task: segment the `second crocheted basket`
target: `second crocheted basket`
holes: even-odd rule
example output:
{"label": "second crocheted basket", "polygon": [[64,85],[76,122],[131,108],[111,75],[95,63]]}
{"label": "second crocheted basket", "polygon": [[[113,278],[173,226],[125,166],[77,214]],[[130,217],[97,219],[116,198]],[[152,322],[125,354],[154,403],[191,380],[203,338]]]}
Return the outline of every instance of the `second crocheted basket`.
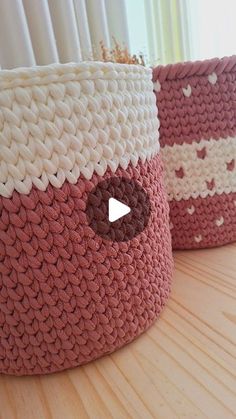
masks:
{"label": "second crocheted basket", "polygon": [[185,63],[157,67],[153,71],[153,79],[159,113],[160,127],[160,141],[165,169],[165,182],[169,198],[173,248],[185,249],[222,245],[236,240],[236,56],[227,58]]}
{"label": "second crocheted basket", "polygon": [[[140,66],[89,62],[0,72],[0,373],[23,374],[48,373],[79,365],[111,352],[129,342],[149,327],[160,313],[169,295],[172,267],[171,245],[168,220],[169,212],[162,177],[162,165],[159,157],[158,124],[150,70]],[[99,182],[114,176],[135,180],[148,193],[151,207],[149,222],[144,230],[134,238],[127,241],[111,242],[97,235],[91,227],[85,212],[89,194]],[[95,212],[101,217],[103,205],[103,196],[97,196],[97,206],[102,210]]]}

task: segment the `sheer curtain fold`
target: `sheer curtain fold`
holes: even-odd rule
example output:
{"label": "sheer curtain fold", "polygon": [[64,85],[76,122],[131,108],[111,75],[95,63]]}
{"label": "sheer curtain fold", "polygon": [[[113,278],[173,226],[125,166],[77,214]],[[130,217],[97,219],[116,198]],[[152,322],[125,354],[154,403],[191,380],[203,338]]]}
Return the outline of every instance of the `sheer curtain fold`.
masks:
{"label": "sheer curtain fold", "polygon": [[160,64],[164,64],[186,60],[190,59],[189,42],[189,31],[188,6],[186,0],[144,0],[145,8],[146,25],[148,34],[149,60],[153,65]]}
{"label": "sheer curtain fold", "polygon": [[189,33],[188,0],[0,0],[0,65],[3,69],[23,66],[44,65],[57,62],[77,62],[83,60],[102,59],[101,41],[106,48],[113,48],[115,39],[122,47],[126,46],[131,54],[143,54],[147,65],[163,64],[189,58]]}
{"label": "sheer curtain fold", "polygon": [[122,45],[129,47],[128,23],[125,4],[125,0],[0,0],[0,68],[12,68],[22,66],[44,65],[57,62],[77,62],[83,60],[102,59],[101,41],[107,49],[113,46],[113,37]]}
{"label": "sheer curtain fold", "polygon": [[0,66],[3,68],[10,68],[22,66],[32,66],[36,64],[34,53],[31,41],[31,38],[28,26],[22,1],[20,0],[1,0],[0,3]]}
{"label": "sheer curtain fold", "polygon": [[30,34],[32,44],[35,56],[36,63],[39,65],[44,65],[49,64],[52,62],[58,62],[59,60],[56,42],[49,9],[47,0],[34,1],[30,0],[23,0],[24,8]]}
{"label": "sheer curtain fold", "polygon": [[100,41],[104,43],[105,47],[110,48],[110,41],[107,17],[105,4],[105,0],[86,0],[87,12],[88,19],[92,44],[93,53],[94,59],[98,59],[102,58],[102,54],[100,45]]}
{"label": "sheer curtain fold", "polygon": [[113,44],[114,39],[121,45],[125,45],[128,49],[130,48],[129,37],[128,23],[126,7],[125,0],[105,0],[105,3],[107,18],[109,32],[111,43]]}
{"label": "sheer curtain fold", "polygon": [[79,35],[81,52],[83,60],[87,60],[93,58],[93,53],[89,27],[87,13],[86,4],[85,0],[74,0],[74,4],[75,12],[77,23]]}
{"label": "sheer curtain fold", "polygon": [[82,57],[81,53],[79,36],[77,24],[75,14],[73,0],[48,0],[48,2],[56,40],[58,53],[60,62],[81,61]]}

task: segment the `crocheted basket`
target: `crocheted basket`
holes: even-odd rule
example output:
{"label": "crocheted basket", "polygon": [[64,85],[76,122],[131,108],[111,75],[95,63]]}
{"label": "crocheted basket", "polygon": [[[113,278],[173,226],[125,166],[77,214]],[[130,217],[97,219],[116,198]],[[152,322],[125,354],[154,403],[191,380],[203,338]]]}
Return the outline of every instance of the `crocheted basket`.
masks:
{"label": "crocheted basket", "polygon": [[[111,352],[129,342],[149,327],[160,313],[169,294],[172,263],[167,200],[163,187],[162,168],[159,157],[158,124],[150,70],[139,66],[88,62],[0,72],[0,365],[0,372],[20,375],[52,372],[79,365]],[[85,212],[88,195],[98,182],[114,175],[136,180],[149,194],[151,213],[147,228],[133,239],[125,242],[112,242],[100,237],[90,228]]]}
{"label": "crocheted basket", "polygon": [[159,113],[160,127],[160,141],[165,170],[165,182],[169,198],[173,248],[185,249],[216,246],[236,240],[236,90],[236,56],[228,58],[215,59],[199,62],[190,62],[158,67],[153,70],[153,79]]}

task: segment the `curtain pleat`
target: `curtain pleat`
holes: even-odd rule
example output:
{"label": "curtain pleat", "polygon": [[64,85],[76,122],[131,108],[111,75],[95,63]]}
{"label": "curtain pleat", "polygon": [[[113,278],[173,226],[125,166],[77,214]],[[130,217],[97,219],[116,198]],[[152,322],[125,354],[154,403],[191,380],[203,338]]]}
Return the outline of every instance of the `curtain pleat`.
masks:
{"label": "curtain pleat", "polygon": [[171,63],[190,59],[189,36],[190,29],[188,19],[188,5],[186,0],[144,0],[146,15],[146,23],[149,45],[149,60],[154,64],[162,63],[163,64]]}
{"label": "curtain pleat", "polygon": [[75,16],[73,0],[48,0],[54,31],[55,36],[56,40],[58,53],[60,62],[63,63],[75,61],[76,62],[82,59],[80,46],[79,35]]}
{"label": "curtain pleat", "polygon": [[100,42],[103,42],[105,47],[108,48],[111,46],[109,34],[107,18],[105,4],[105,0],[86,0],[87,12],[88,19],[91,39],[94,59],[102,59],[102,53],[100,45]]}
{"label": "curtain pleat", "polygon": [[[148,60],[154,65],[158,64],[158,60],[160,62],[161,40],[159,32],[160,25],[155,14],[155,6],[153,1],[151,0],[146,0],[148,1],[144,1],[145,12],[145,16],[148,29],[147,28],[148,44]],[[159,16],[159,14],[156,15]]]}
{"label": "curtain pleat", "polygon": [[36,62],[37,65],[44,65],[59,61],[57,49],[54,32],[47,0],[43,0],[37,1],[33,0],[23,0],[23,3],[29,29]]}
{"label": "curtain pleat", "polygon": [[111,44],[114,44],[114,38],[120,45],[124,45],[129,49],[130,45],[129,44],[129,36],[127,16],[126,9],[125,0],[105,0],[105,4],[107,17],[108,26],[110,39]]}
{"label": "curtain pleat", "polygon": [[93,57],[92,45],[90,36],[90,32],[87,15],[86,5],[85,0],[74,0],[74,5],[78,28],[80,41],[81,51],[82,56],[83,60],[86,60],[94,58]]}
{"label": "curtain pleat", "polygon": [[29,31],[22,1],[20,0],[1,0],[0,3],[0,64],[2,68],[10,68],[22,66],[32,66],[36,64]]}
{"label": "curtain pleat", "polygon": [[192,35],[190,19],[190,10],[191,6],[190,5],[189,0],[178,0],[178,8],[177,8],[179,28],[180,34],[180,39],[179,43],[181,51],[180,59],[185,60],[189,60],[193,59],[192,54]]}
{"label": "curtain pleat", "polygon": [[143,55],[147,65],[165,64],[190,58],[190,46],[189,41],[191,33],[189,19],[189,0],[0,0],[0,67],[4,69],[22,66],[44,65],[59,62],[63,63],[94,59],[99,60],[103,58],[101,43],[108,49],[114,48],[115,41],[122,47],[126,47],[131,54]]}

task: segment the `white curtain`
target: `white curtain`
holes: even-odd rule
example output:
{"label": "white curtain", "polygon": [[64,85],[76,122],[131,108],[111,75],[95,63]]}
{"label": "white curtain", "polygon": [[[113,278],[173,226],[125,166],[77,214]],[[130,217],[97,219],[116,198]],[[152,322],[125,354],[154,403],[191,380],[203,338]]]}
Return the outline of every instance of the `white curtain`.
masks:
{"label": "white curtain", "polygon": [[59,62],[69,62],[102,58],[101,40],[106,48],[113,48],[115,39],[122,46],[126,46],[131,54],[142,55],[147,65],[154,66],[158,64],[166,64],[180,61],[210,58],[216,56],[230,55],[236,53],[235,41],[236,35],[235,15],[236,11],[236,0],[181,0],[0,0],[0,65],[3,69],[24,66],[43,65]]}
{"label": "white curtain", "polygon": [[191,29],[189,7],[189,0],[125,0],[128,21],[130,48],[132,52],[144,54],[145,61],[147,65],[154,66],[158,64],[164,64],[187,60],[191,59],[190,37],[191,33]]}
{"label": "white curtain", "polygon": [[12,68],[21,66],[44,65],[57,62],[75,62],[91,59],[101,59],[102,55],[100,42],[102,41],[106,48],[113,48],[115,39],[121,46],[127,47],[131,54],[143,55],[147,65],[154,65],[161,63],[173,62],[189,58],[187,9],[186,4],[188,0],[0,0],[0,64],[2,68]]}
{"label": "white curtain", "polygon": [[61,63],[101,58],[101,51],[100,42],[102,41],[105,47],[112,48],[114,37],[120,45],[124,45],[129,48],[129,38],[125,0],[0,0],[0,68],[12,68],[22,66],[42,65],[59,62]]}
{"label": "white curtain", "polygon": [[191,60],[228,56],[236,54],[236,0],[187,0],[190,25],[191,29],[190,35],[191,55]]}

